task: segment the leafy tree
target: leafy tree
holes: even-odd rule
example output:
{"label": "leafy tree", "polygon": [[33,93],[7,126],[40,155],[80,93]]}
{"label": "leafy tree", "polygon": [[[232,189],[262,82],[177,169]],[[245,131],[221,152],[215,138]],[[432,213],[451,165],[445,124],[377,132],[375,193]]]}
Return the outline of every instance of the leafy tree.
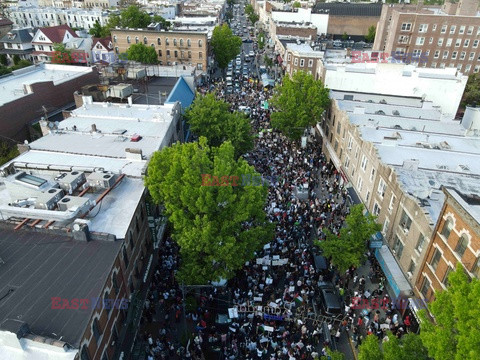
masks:
{"label": "leafy tree", "polygon": [[301,7],[301,3],[297,1],[295,1],[293,5],[293,8],[300,8]]}
{"label": "leafy tree", "polygon": [[199,142],[179,144],[164,148],[154,154],[150,162],[146,179],[146,185],[156,203],[163,203],[173,227],[173,238],[180,246],[181,263],[177,276],[179,281],[189,284],[204,284],[222,279],[229,279],[248,261],[254,258],[254,253],[273,237],[273,225],[267,221],[264,210],[267,194],[267,186],[232,186],[233,179],[227,186],[221,186],[213,181],[216,186],[204,186],[212,183],[204,174],[215,176],[238,176],[241,180],[243,175],[256,175],[255,169],[242,159],[234,160],[234,148],[228,141],[217,148],[207,146],[207,138],[201,137]]}
{"label": "leafy tree", "polygon": [[0,66],[0,76],[6,75],[11,73],[12,71],[11,69],[4,66]]}
{"label": "leafy tree", "polygon": [[264,62],[267,67],[272,67],[273,65],[273,60],[265,54],[264,58]]}
{"label": "leafy tree", "polygon": [[368,28],[367,36],[366,34],[365,39],[365,41],[368,43],[373,43],[375,38],[376,31],[376,27],[373,25]]}
{"label": "leafy tree", "polygon": [[231,113],[229,109],[229,104],[216,98],[214,93],[209,93],[204,96],[197,96],[192,104],[187,111],[186,115],[192,131],[199,136],[203,136],[207,138],[209,146],[219,147],[225,141],[230,141],[235,149],[235,159],[253,148],[253,142],[252,131],[249,120],[242,114],[237,112]]}
{"label": "leafy tree", "polygon": [[319,80],[315,80],[313,75],[300,71],[294,74],[291,78],[287,76],[283,78],[282,84],[276,86],[274,95],[271,102],[276,111],[271,116],[272,122],[272,126],[278,129],[291,138],[296,140],[300,138],[304,130],[308,126],[313,126],[318,123],[323,112],[330,104],[328,89],[324,87],[323,83]]}
{"label": "leafy tree", "polygon": [[328,356],[322,356],[321,355],[320,360],[345,360],[345,355],[342,353],[338,351],[333,351],[329,349],[327,351]]}
{"label": "leafy tree", "polygon": [[20,59],[19,55],[15,54],[13,57],[13,61],[14,65],[17,65],[21,59]]}
{"label": "leafy tree", "polygon": [[54,54],[52,57],[52,63],[71,64],[72,64],[73,60],[72,61],[71,51],[65,47],[66,46],[62,43],[54,43],[53,46]]}
{"label": "leafy tree", "polygon": [[381,229],[381,225],[375,222],[376,217],[370,214],[366,216],[363,213],[363,204],[355,205],[350,208],[350,214],[345,218],[346,226],[341,229],[339,236],[334,235],[330,230],[326,229],[324,231],[326,238],[324,241],[316,241],[316,245],[320,247],[323,251],[325,256],[331,258],[333,264],[338,267],[341,272],[345,271],[351,266],[358,266],[361,264],[366,248],[367,243],[371,236]]}
{"label": "leafy tree", "polygon": [[242,44],[242,41],[240,37],[233,35],[232,31],[227,24],[223,24],[214,28],[211,40],[211,45],[218,65],[221,69],[225,69],[230,61],[236,57],[240,52]]}
{"label": "leafy tree", "polygon": [[118,26],[124,28],[128,27],[131,28],[146,28],[151,22],[152,24],[152,19],[149,14],[142,10],[136,5],[130,5],[125,9],[121,11],[120,15],[115,14],[110,16],[107,26],[108,30],[114,28]]}
{"label": "leafy tree", "polygon": [[8,66],[8,59],[6,55],[7,54],[0,54],[0,64],[4,66]]}
{"label": "leafy tree", "polygon": [[17,65],[12,66],[11,69],[13,70],[17,70],[26,67],[31,66],[32,64],[30,61],[26,60],[20,60]]}
{"label": "leafy tree", "polygon": [[469,76],[464,92],[462,100],[462,105],[464,106],[476,104],[480,104],[480,79],[477,74],[473,74]]}
{"label": "leafy tree", "polygon": [[388,341],[384,341],[381,346],[378,339],[376,336],[372,335],[367,336],[366,340],[359,348],[359,360],[377,360],[427,360],[428,358],[427,351],[422,342],[419,335],[412,333],[405,334],[400,340],[390,332],[387,332]]}
{"label": "leafy tree", "polygon": [[250,4],[249,4],[245,6],[245,13],[252,24],[253,25],[259,20],[259,16],[255,13],[253,6]]}
{"label": "leafy tree", "polygon": [[344,41],[348,40],[348,35],[345,31],[342,36],[342,40]]}
{"label": "leafy tree", "polygon": [[473,360],[479,358],[480,350],[480,280],[476,278],[470,279],[459,262],[454,272],[450,273],[448,280],[448,286],[446,290],[435,293],[435,300],[429,305],[429,309],[435,320],[431,320],[424,309],[420,311],[421,327],[420,337],[428,351],[428,355],[438,360]]}
{"label": "leafy tree", "polygon": [[153,18],[153,22],[157,23],[161,23],[163,29],[169,29],[171,26],[171,22],[166,20],[166,19],[159,15],[154,15]]}
{"label": "leafy tree", "polygon": [[2,165],[11,160],[19,155],[19,151],[15,145],[8,144],[8,143],[4,141],[0,141],[0,165]]}
{"label": "leafy tree", "polygon": [[225,16],[227,20],[227,21],[231,21],[233,18],[233,12],[230,10],[228,10],[225,15]]}
{"label": "leafy tree", "polygon": [[259,49],[263,49],[265,46],[265,33],[262,31],[261,30],[257,36],[257,44]]}
{"label": "leafy tree", "polygon": [[137,44],[134,44],[129,47],[127,51],[128,56],[128,60],[131,60],[139,62],[143,64],[157,64],[157,55],[155,50],[153,47],[147,46],[141,43]]}
{"label": "leafy tree", "polygon": [[101,26],[99,22],[97,21],[95,21],[95,23],[91,29],[89,30],[89,34],[92,35],[97,38],[102,38],[110,36],[110,28],[107,26]]}

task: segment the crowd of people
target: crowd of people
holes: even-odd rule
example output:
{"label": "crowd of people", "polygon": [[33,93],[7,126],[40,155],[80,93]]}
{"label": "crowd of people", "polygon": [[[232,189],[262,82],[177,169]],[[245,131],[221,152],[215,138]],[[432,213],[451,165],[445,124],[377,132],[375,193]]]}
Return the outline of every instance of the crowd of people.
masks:
{"label": "crowd of people", "polygon": [[[366,334],[375,334],[382,340],[389,329],[398,337],[408,330],[410,319],[400,320],[391,302],[385,309],[373,311],[356,307],[358,299],[380,298],[386,302],[382,278],[378,289],[366,288],[366,276],[359,276],[355,268],[349,269],[346,274],[337,274],[331,266],[321,270],[313,259],[318,252],[313,240],[323,238],[323,230],[327,228],[338,235],[349,209],[346,190],[340,185],[340,176],[331,163],[327,162],[313,133],[306,133],[308,140],[303,147],[270,127],[270,111],[264,104],[272,96],[272,89],[246,78],[242,83],[242,92],[227,94],[223,81],[215,81],[203,88],[203,92],[215,89],[218,96],[231,104],[232,112],[247,108],[255,136],[255,148],[243,157],[261,174],[275,180],[270,184],[266,209],[269,219],[276,225],[274,240],[256,254],[256,258],[246,264],[240,272],[223,287],[204,288],[193,292],[195,300],[186,313],[187,329],[195,333],[194,339],[185,346],[180,345],[182,308],[182,292],[174,277],[174,270],[177,264],[177,247],[169,238],[162,246],[162,255],[154,276],[144,314],[144,325],[148,325],[155,318],[161,324],[159,334],[145,333],[149,359],[289,359],[317,359],[335,345],[343,335],[351,333],[356,346],[360,344]],[[337,318],[319,317],[322,308],[319,303],[318,282],[331,281],[346,304],[344,316]],[[245,307],[250,305],[267,305],[281,310],[275,315],[254,311],[228,315],[228,309]],[[377,272],[376,260],[371,253],[365,258],[372,266],[373,277]],[[223,316],[231,321],[218,321]]]}

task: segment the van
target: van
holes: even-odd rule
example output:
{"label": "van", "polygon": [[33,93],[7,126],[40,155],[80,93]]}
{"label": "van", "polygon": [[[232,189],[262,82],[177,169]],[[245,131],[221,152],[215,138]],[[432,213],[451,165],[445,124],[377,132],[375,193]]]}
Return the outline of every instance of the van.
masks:
{"label": "van", "polygon": [[227,76],[226,79],[227,84],[229,81],[231,84],[232,80],[232,77],[231,76]]}
{"label": "van", "polygon": [[319,282],[318,284],[320,296],[320,304],[322,308],[322,312],[326,315],[335,317],[341,315],[342,315],[344,308],[336,292],[336,290],[333,284],[328,282]]}

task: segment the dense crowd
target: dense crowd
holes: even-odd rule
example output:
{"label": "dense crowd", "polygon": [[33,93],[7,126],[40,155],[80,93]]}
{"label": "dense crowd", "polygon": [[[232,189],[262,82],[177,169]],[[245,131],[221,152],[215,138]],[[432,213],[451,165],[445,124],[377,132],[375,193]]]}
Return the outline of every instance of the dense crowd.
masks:
{"label": "dense crowd", "polygon": [[[163,245],[161,258],[152,283],[143,319],[145,324],[151,323],[154,317],[161,323],[159,334],[144,333],[150,359],[288,359],[314,359],[326,354],[327,350],[346,333],[351,333],[357,346],[367,334],[375,334],[383,340],[386,330],[391,330],[399,337],[409,328],[410,319],[401,320],[383,291],[384,285],[374,256],[369,253],[365,258],[371,265],[371,276],[380,278],[378,289],[366,288],[367,280],[353,268],[342,274],[335,273],[331,267],[319,269],[313,258],[319,252],[312,240],[323,237],[323,229],[327,228],[338,234],[348,212],[347,192],[340,184],[340,176],[332,165],[326,161],[319,144],[311,133],[306,133],[308,140],[305,147],[291,141],[270,127],[270,110],[263,105],[272,95],[272,89],[265,89],[254,81],[244,80],[241,93],[227,94],[222,80],[211,84],[199,90],[205,92],[214,88],[219,96],[230,103],[232,110],[247,109],[256,138],[254,150],[243,157],[261,174],[276,179],[270,184],[266,209],[270,221],[276,224],[274,240],[268,244],[224,287],[203,288],[193,292],[196,301],[187,308],[187,327],[195,332],[194,340],[185,347],[180,345],[179,323],[182,316],[182,293],[174,278],[174,271],[177,264],[177,247],[168,238]],[[332,281],[345,303],[345,316],[335,319],[324,318],[328,329],[327,334],[321,321],[309,321],[320,313],[318,301],[319,296],[317,284],[322,281]],[[275,316],[251,312],[240,313],[229,322],[219,321],[219,316],[228,314],[227,308],[251,304],[282,308],[281,315]],[[354,310],[359,299],[382,299],[386,308],[377,310]],[[160,313],[155,309],[158,302]],[[219,309],[225,309],[221,315]]]}

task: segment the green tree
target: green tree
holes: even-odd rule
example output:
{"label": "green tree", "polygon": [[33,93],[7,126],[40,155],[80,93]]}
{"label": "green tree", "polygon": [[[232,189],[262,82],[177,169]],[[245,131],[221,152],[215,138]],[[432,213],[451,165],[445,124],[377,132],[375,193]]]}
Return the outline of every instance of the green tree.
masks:
{"label": "green tree", "polygon": [[52,63],[71,64],[72,64],[73,60],[72,61],[71,51],[65,47],[66,46],[62,43],[54,43],[53,46],[54,54],[51,59]]}
{"label": "green tree", "polygon": [[301,7],[301,3],[297,1],[295,1],[293,5],[293,8],[300,8]]}
{"label": "green tree", "polygon": [[[244,175],[257,175],[253,167],[242,159],[234,160],[234,148],[228,141],[217,148],[208,146],[205,138],[201,137],[199,142],[181,144],[177,143],[154,154],[150,162],[146,179],[146,184],[155,202],[164,204],[168,218],[173,226],[173,238],[180,246],[181,263],[177,275],[178,281],[190,284],[204,284],[222,279],[229,279],[248,261],[253,260],[255,252],[262,248],[264,244],[273,238],[273,225],[267,221],[264,209],[268,191],[266,186],[232,186],[233,180],[225,186],[201,186],[211,184],[205,173],[214,176],[238,176],[240,180]],[[225,180],[221,180],[214,185],[225,184]]]}
{"label": "green tree", "polygon": [[199,136],[203,136],[207,138],[209,146],[219,147],[224,141],[230,141],[235,149],[235,159],[253,149],[253,144],[252,130],[249,120],[242,114],[237,112],[231,113],[229,109],[230,105],[222,100],[217,99],[214,93],[209,93],[203,96],[197,96],[185,115],[190,125],[191,130]]}
{"label": "green tree", "polygon": [[425,310],[420,310],[421,326],[420,336],[428,351],[428,355],[436,360],[473,360],[479,358],[480,350],[480,281],[476,278],[470,279],[459,261],[455,271],[448,276],[448,286],[446,290],[435,293],[435,299],[429,306],[429,311],[433,315],[434,321],[428,317]]}
{"label": "green tree", "polygon": [[26,60],[20,60],[17,65],[12,66],[11,69],[13,70],[17,70],[26,67],[31,66],[32,64],[30,61]]}
{"label": "green tree", "polygon": [[381,345],[376,335],[369,335],[366,340],[359,348],[359,360],[427,360],[428,358],[427,351],[422,342],[419,335],[412,333],[405,334],[400,340],[390,332],[387,332],[388,341],[384,341]]}
{"label": "green tree", "polygon": [[119,15],[115,14],[111,15],[107,24],[106,27],[109,31],[116,27],[127,28],[145,28],[156,19],[160,19],[160,16],[152,18],[149,14],[142,10],[136,5],[130,5],[125,9],[121,11]]}
{"label": "green tree", "polygon": [[0,76],[6,75],[11,73],[12,71],[11,69],[4,66],[0,66]]}
{"label": "green tree", "polygon": [[171,25],[170,21],[166,20],[166,19],[159,15],[154,15],[153,18],[153,22],[157,23],[161,23],[163,29],[168,29],[172,26]]}
{"label": "green tree", "polygon": [[242,41],[240,37],[233,35],[233,34],[230,28],[227,24],[223,24],[214,28],[211,40],[211,44],[215,58],[218,64],[221,69],[225,69],[230,61],[236,57],[240,52],[242,44]]}
{"label": "green tree", "polygon": [[262,31],[260,31],[257,36],[257,44],[259,49],[263,49],[265,46],[265,33]]}
{"label": "green tree", "polygon": [[140,43],[138,44],[134,44],[129,47],[127,51],[128,56],[128,60],[131,60],[139,62],[143,64],[157,64],[157,56],[155,48]]}
{"label": "green tree", "polygon": [[469,76],[464,92],[462,100],[462,105],[464,106],[476,104],[480,104],[480,79],[477,74],[473,74]]}
{"label": "green tree", "polygon": [[225,15],[225,16],[227,20],[227,21],[231,21],[233,18],[233,12],[230,10],[228,10]]}
{"label": "green tree", "polygon": [[16,146],[8,143],[4,141],[0,141],[0,165],[2,165],[11,160],[19,155],[19,152]]}
{"label": "green tree", "polygon": [[342,40],[344,41],[348,40],[348,36],[349,37],[347,33],[345,31],[342,36]]}
{"label": "green tree", "polygon": [[273,61],[269,56],[265,54],[264,58],[264,62],[267,67],[272,67],[273,65]]}
{"label": "green tree", "polygon": [[0,54],[0,64],[4,66],[8,66],[8,59],[6,55],[7,54]]}
{"label": "green tree", "polygon": [[271,102],[275,110],[271,116],[272,126],[278,129],[288,136],[292,139],[297,140],[302,136],[304,129],[308,126],[313,126],[319,122],[323,112],[330,105],[329,95],[329,91],[320,80],[315,80],[313,75],[300,71],[294,74],[291,78],[287,76],[283,78],[282,84],[275,87],[275,92]]}
{"label": "green tree", "polygon": [[19,55],[15,54],[13,57],[13,61],[14,65],[17,65],[21,59],[20,59]]}
{"label": "green tree", "polygon": [[245,13],[249,20],[252,24],[253,25],[259,20],[259,16],[256,14],[252,5],[249,4],[245,6]]}
{"label": "green tree", "polygon": [[365,41],[368,43],[373,43],[375,38],[376,31],[376,27],[373,25],[368,28],[367,36],[366,34],[365,39]]}
{"label": "green tree", "polygon": [[109,26],[101,26],[99,22],[97,21],[96,21],[92,28],[89,30],[89,34],[92,35],[97,38],[102,38],[110,36],[110,28],[107,27]]}
{"label": "green tree", "polygon": [[325,256],[329,257],[334,265],[342,272],[346,271],[351,266],[359,266],[363,259],[367,243],[371,236],[381,229],[381,225],[375,222],[376,217],[370,214],[365,216],[363,213],[363,204],[355,205],[350,208],[350,213],[345,220],[346,226],[341,228],[339,236],[337,236],[327,229],[323,230],[327,238],[323,241],[317,241],[314,243],[323,250]]}
{"label": "green tree", "polygon": [[345,355],[342,353],[338,351],[333,351],[329,349],[327,351],[328,356],[322,356],[321,355],[320,360],[345,360]]}

